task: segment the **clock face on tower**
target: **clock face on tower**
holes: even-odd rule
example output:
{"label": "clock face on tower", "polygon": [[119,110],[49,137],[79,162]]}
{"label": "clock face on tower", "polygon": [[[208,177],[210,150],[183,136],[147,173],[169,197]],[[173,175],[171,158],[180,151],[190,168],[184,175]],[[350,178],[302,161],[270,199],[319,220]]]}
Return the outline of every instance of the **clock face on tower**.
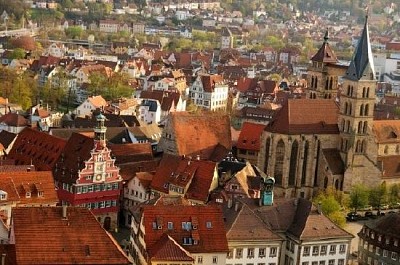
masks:
{"label": "clock face on tower", "polygon": [[102,179],[102,175],[101,174],[97,174],[96,176],[96,180],[99,181]]}

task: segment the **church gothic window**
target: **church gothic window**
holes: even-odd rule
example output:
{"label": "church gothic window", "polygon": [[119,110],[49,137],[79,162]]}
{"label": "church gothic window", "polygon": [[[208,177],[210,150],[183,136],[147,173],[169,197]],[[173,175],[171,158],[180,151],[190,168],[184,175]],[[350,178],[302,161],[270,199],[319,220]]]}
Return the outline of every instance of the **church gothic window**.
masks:
{"label": "church gothic window", "polygon": [[269,157],[270,159],[269,155],[270,147],[271,139],[272,138],[268,137],[266,142],[265,155],[265,159],[264,172],[267,173],[268,173],[268,169]]}
{"label": "church gothic window", "polygon": [[280,139],[277,145],[276,150],[276,158],[274,170],[275,183],[278,185],[282,185],[283,169],[284,160],[285,154],[285,145],[282,139]]}
{"label": "church gothic window", "polygon": [[364,112],[364,104],[361,104],[360,109],[359,115],[362,116],[363,116]]}
{"label": "church gothic window", "polygon": [[297,167],[298,149],[298,142],[295,140],[292,145],[291,152],[290,160],[289,179],[289,185],[291,186],[295,185],[296,171]]}
{"label": "church gothic window", "polygon": [[370,105],[366,104],[364,110],[364,116],[368,116],[369,114],[369,106]]}
{"label": "church gothic window", "polygon": [[301,184],[304,185],[306,184],[307,165],[308,158],[309,146],[309,141],[306,141],[304,147],[304,153],[302,169],[302,173]]}

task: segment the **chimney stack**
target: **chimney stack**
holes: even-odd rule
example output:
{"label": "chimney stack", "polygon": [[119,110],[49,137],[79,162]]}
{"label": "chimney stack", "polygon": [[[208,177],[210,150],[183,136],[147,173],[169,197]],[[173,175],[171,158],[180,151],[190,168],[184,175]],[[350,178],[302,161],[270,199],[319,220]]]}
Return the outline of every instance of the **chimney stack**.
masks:
{"label": "chimney stack", "polygon": [[2,253],[1,258],[1,265],[5,265],[6,261],[5,263],[6,255],[5,253]]}
{"label": "chimney stack", "polygon": [[235,202],[235,211],[238,211],[239,209],[239,202]]}
{"label": "chimney stack", "polygon": [[62,217],[63,219],[67,219],[67,205],[63,205],[62,208]]}
{"label": "chimney stack", "polygon": [[232,198],[229,198],[228,201],[228,207],[229,209],[232,208],[233,204]]}

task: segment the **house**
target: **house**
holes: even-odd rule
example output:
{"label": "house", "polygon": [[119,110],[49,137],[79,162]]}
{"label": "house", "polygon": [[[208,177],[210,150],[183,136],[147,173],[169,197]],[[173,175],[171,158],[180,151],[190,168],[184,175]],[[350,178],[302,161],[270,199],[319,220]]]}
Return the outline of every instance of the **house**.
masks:
{"label": "house", "polygon": [[100,20],[99,23],[99,30],[102,32],[112,33],[116,33],[119,32],[120,28],[120,24],[118,21],[112,20]]}
{"label": "house", "polygon": [[83,207],[71,207],[64,206],[60,207],[22,207],[13,209],[9,242],[15,248],[6,255],[16,259],[10,264],[78,264],[102,264],[106,261],[107,264],[124,265],[131,264],[123,251],[109,233],[104,230],[91,212],[87,209]]}
{"label": "house", "polygon": [[119,169],[115,164],[115,159],[111,157],[111,151],[106,145],[106,128],[104,124],[106,119],[104,115],[100,114],[96,116],[97,124],[94,130],[95,135],[94,139],[85,136],[81,134],[73,134],[69,139],[58,160],[53,168],[55,182],[57,187],[57,193],[62,205],[79,206],[89,208],[106,230],[114,229],[117,225],[117,218],[119,210],[119,203],[122,186],[122,179],[119,173]]}
{"label": "house", "polygon": [[82,104],[78,106],[74,112],[80,117],[91,116],[93,111],[97,109],[101,109],[105,107],[107,104],[106,100],[100,95],[96,96],[92,96],[87,98]]}
{"label": "house", "polygon": [[132,220],[131,241],[132,247],[129,254],[133,259],[136,264],[144,265],[147,264],[169,264],[173,263],[186,264],[201,264],[220,265],[225,264],[226,256],[228,248],[222,213],[221,209],[217,206],[197,206],[175,203],[171,200],[167,198],[163,203],[163,197],[154,205],[145,205],[139,208]]}
{"label": "house", "polygon": [[228,94],[229,88],[227,83],[223,79],[221,75],[199,75],[194,82],[190,88],[189,94],[191,99],[194,104],[205,109],[213,111],[220,110],[227,110]]}
{"label": "house", "polygon": [[387,215],[372,222],[364,224],[361,231],[358,234],[359,238],[358,251],[358,264],[363,265],[370,263],[378,263],[392,265],[398,264],[400,261],[400,253],[399,249],[400,235],[399,233],[400,229],[400,213],[393,213]]}
{"label": "house", "polygon": [[31,167],[27,166],[23,168],[25,170],[5,171],[0,172],[0,206],[1,220],[8,226],[10,225],[12,208],[17,207],[28,207],[55,206],[59,201],[55,189],[53,175],[51,171],[32,171]]}
{"label": "house", "polygon": [[260,150],[260,146],[261,136],[266,126],[267,125],[245,122],[242,127],[237,144],[237,156],[239,159],[243,159],[250,162],[252,164],[257,164],[258,154]]}
{"label": "house", "polygon": [[231,31],[228,27],[224,27],[221,32],[221,44],[220,49],[232,49],[233,47],[234,40],[233,35]]}
{"label": "house", "polygon": [[151,183],[151,188],[153,193],[163,195],[179,195],[184,197],[194,204],[203,204],[207,203],[210,192],[218,187],[218,175],[216,162],[201,160],[198,158],[183,157],[165,154],[162,158]]}
{"label": "house", "polygon": [[169,116],[166,122],[160,141],[160,148],[166,153],[180,156],[184,155],[194,157],[200,156],[201,159],[208,159],[213,161],[217,161],[225,156],[231,148],[231,138],[230,121],[228,116],[215,114],[207,116],[198,114],[199,115],[182,112],[172,112]]}
{"label": "house", "polygon": [[17,113],[13,113],[9,112],[0,117],[0,131],[4,130],[9,132],[18,134],[19,133],[25,128],[28,126],[28,120],[23,116]]}
{"label": "house", "polygon": [[65,44],[55,42],[51,44],[50,44],[46,50],[45,49],[44,55],[46,56],[50,56],[60,58],[64,57],[68,50],[66,46],[63,45]]}
{"label": "house", "polygon": [[17,134],[8,132],[9,131],[3,130],[1,131],[0,132],[0,159],[4,159],[9,153],[17,137]]}

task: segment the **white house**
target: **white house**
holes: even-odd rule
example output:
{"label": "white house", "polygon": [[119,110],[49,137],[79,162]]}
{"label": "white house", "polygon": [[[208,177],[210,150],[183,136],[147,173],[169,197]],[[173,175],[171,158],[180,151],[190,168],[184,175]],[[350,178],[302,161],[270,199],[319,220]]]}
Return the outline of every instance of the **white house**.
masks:
{"label": "white house", "polygon": [[229,87],[224,81],[221,75],[199,75],[196,80],[192,85],[189,92],[191,99],[194,104],[198,106],[212,111],[219,110],[226,110],[227,107]]}
{"label": "white house", "polygon": [[77,116],[85,117],[86,116],[91,116],[93,111],[97,109],[105,107],[107,104],[106,100],[100,95],[98,96],[93,96],[88,98],[79,106],[74,111]]}
{"label": "white house", "polygon": [[59,43],[53,43],[46,49],[45,54],[45,55],[50,56],[61,58],[62,57],[66,54],[67,50],[68,50],[66,46],[63,45],[65,44]]}
{"label": "white house", "polygon": [[159,101],[158,100],[150,99],[143,99],[139,107],[138,116],[138,118],[148,124],[158,124],[161,120],[161,105]]}

